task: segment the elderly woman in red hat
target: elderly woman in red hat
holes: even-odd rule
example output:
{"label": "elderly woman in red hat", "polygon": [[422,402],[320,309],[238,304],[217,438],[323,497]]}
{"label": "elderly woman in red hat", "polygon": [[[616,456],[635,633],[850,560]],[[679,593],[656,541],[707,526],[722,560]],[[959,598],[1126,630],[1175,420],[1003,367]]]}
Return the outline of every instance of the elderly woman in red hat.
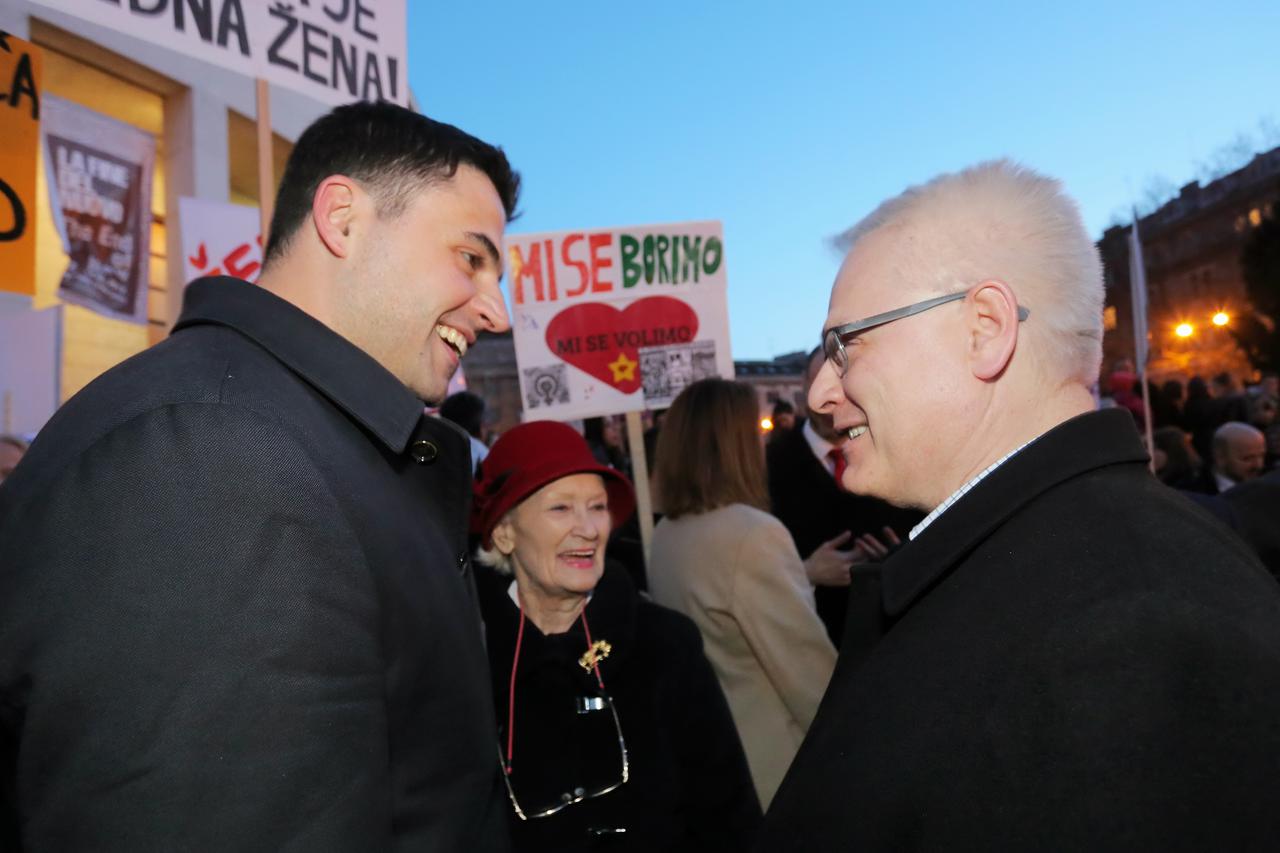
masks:
{"label": "elderly woman in red hat", "polygon": [[641,598],[622,568],[605,568],[609,532],[630,516],[636,503],[626,477],[596,461],[583,438],[571,427],[555,422],[530,422],[509,430],[494,444],[477,477],[471,526],[480,539],[478,582],[494,688],[498,750],[511,805],[512,834],[516,851],[634,850],[639,851],[748,850],[760,818],[759,806],[727,704],[703,651],[698,630],[687,618]]}

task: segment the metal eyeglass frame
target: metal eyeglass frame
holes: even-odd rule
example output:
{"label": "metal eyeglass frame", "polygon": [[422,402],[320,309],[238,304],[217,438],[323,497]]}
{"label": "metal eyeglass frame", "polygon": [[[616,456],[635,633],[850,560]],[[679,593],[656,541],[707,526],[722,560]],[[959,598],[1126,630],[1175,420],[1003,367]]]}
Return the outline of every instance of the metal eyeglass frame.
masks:
{"label": "metal eyeglass frame", "polygon": [[605,788],[588,793],[565,793],[561,795],[562,802],[545,810],[529,815],[522,809],[511,783],[509,769],[503,758],[501,744],[498,748],[500,764],[508,795],[518,818],[523,821],[551,816],[574,804],[609,793],[627,783],[629,779],[629,762],[628,753],[621,729],[620,722],[613,700],[606,694],[601,694],[600,698],[607,704],[612,714],[621,753],[621,779]]}
{"label": "metal eyeglass frame", "polygon": [[[940,305],[966,298],[970,291],[966,290],[935,297],[850,323],[828,329],[823,336],[823,350],[825,359],[831,363],[840,377],[844,376],[848,367],[848,356],[844,343],[865,331],[900,319],[918,314]],[[1018,321],[1024,321],[1030,316],[1030,309],[1018,305]]]}

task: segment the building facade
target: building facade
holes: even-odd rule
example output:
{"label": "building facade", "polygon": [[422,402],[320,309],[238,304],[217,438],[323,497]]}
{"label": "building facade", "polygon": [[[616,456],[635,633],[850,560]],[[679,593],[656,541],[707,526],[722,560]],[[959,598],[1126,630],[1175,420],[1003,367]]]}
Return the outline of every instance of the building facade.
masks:
{"label": "building facade", "polygon": [[[67,261],[50,209],[43,150],[37,167],[35,296],[0,292],[0,312],[60,311],[60,352],[53,366],[41,365],[31,370],[53,370],[59,378],[59,401],[65,401],[107,369],[164,338],[179,314],[185,285],[177,201],[183,196],[257,206],[259,195],[257,171],[255,81],[165,47],[73,17],[28,0],[6,0],[0,6],[0,30],[37,45],[43,55],[42,95],[55,95],[142,130],[157,139],[152,189],[148,321],[145,325],[110,318],[75,305],[59,303],[58,286]],[[329,109],[328,104],[273,85],[270,90],[275,175],[278,181],[294,141],[311,122]],[[15,428],[34,433],[36,425]]]}
{"label": "building facade", "polygon": [[793,352],[778,356],[771,360],[734,361],[736,379],[752,386],[756,393],[761,418],[771,415],[775,402],[785,401],[793,405],[797,413],[805,413],[804,388],[804,375],[807,364],[807,352]]}
{"label": "building facade", "polygon": [[[1280,148],[1256,156],[1247,166],[1203,186],[1193,181],[1182,188],[1178,196],[1138,222],[1148,285],[1149,374],[1154,378],[1186,378],[1197,374],[1206,377],[1226,370],[1239,378],[1253,373],[1231,334],[1231,317],[1250,311],[1239,258],[1247,237],[1265,218],[1275,215],[1280,198]],[[1132,226],[1115,226],[1107,230],[1098,244],[1103,259],[1107,293],[1108,328],[1104,340],[1104,377],[1120,359],[1134,358],[1133,317],[1131,304],[1129,236]],[[1220,312],[1228,318],[1226,325],[1216,326],[1211,318]]]}

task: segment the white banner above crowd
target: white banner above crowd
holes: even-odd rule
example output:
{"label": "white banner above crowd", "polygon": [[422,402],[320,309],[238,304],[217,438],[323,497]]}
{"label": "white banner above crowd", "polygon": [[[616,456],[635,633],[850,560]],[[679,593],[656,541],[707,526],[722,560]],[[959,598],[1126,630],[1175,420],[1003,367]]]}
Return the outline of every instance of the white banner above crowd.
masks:
{"label": "white banner above crowd", "polygon": [[333,105],[359,100],[385,100],[408,106],[406,15],[404,0],[299,0],[289,3],[275,0],[35,0],[41,4],[71,15],[145,40],[253,78],[260,78]]}
{"label": "white banner above crowd", "polygon": [[46,94],[43,103],[43,131],[52,215],[69,262],[59,286],[59,298],[115,318],[146,324],[148,317],[148,287],[153,165],[155,158],[155,139],[148,133],[71,102]]}
{"label": "white banner above crowd", "polygon": [[512,325],[526,419],[569,419],[666,408],[686,385],[705,377],[733,378],[727,309],[727,287],[722,230],[718,221],[512,236],[508,238],[508,277],[513,306]]}

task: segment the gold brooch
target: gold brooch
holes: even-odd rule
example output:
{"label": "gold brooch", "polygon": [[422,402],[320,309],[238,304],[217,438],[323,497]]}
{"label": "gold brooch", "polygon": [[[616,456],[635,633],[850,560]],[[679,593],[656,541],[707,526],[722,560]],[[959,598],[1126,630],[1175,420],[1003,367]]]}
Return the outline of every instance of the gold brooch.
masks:
{"label": "gold brooch", "polygon": [[579,664],[585,671],[590,672],[597,666],[599,662],[607,658],[612,650],[611,644],[604,640],[594,641],[584,654],[579,658]]}

